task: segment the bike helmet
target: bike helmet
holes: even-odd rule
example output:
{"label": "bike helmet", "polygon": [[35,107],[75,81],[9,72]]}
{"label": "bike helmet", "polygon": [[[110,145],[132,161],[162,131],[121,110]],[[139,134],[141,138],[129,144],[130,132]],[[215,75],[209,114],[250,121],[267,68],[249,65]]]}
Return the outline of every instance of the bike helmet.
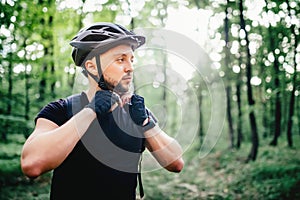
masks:
{"label": "bike helmet", "polygon": [[114,47],[121,44],[127,44],[131,45],[133,51],[145,43],[145,37],[143,36],[137,35],[131,31],[128,30],[122,26],[117,24],[106,22],[99,22],[92,25],[79,31],[77,35],[71,40],[70,44],[73,48],[72,55],[74,62],[77,66],[81,66],[86,57],[90,53],[93,51],[98,54],[101,54]]}
{"label": "bike helmet", "polygon": [[[79,31],[77,35],[71,40],[70,44],[73,48],[72,53],[72,57],[74,62],[77,66],[81,66],[85,75],[89,74],[98,84],[102,89],[108,89],[105,83],[102,73],[99,55],[107,51],[112,48],[117,46],[121,44],[129,44],[133,51],[138,48],[145,43],[145,36],[137,35],[133,32],[128,30],[122,26],[117,24],[106,22],[100,22],[91,25]],[[84,61],[95,56],[96,56],[96,60],[99,78],[89,73],[86,69],[84,65]]]}

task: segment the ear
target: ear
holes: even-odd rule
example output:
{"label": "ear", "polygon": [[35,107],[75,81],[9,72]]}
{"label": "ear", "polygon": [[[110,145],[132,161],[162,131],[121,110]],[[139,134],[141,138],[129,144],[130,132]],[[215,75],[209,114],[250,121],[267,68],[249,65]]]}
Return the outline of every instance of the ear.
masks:
{"label": "ear", "polygon": [[87,60],[85,63],[85,67],[88,72],[96,76],[98,75],[97,65],[96,64],[94,60],[95,59],[90,59],[92,60]]}

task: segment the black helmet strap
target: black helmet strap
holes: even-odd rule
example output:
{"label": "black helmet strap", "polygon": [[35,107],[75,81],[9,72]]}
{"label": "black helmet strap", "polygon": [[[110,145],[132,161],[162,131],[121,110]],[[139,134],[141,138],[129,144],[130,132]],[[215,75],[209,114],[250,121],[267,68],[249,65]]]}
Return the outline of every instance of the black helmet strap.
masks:
{"label": "black helmet strap", "polygon": [[99,79],[98,76],[96,76],[91,73],[84,67],[82,68],[84,69],[83,73],[88,74],[97,82],[99,87],[104,90],[109,90],[109,89],[106,83],[105,83],[101,68],[100,57],[99,55],[95,55],[98,74],[100,77]]}
{"label": "black helmet strap", "polygon": [[[100,57],[101,56],[96,56],[96,61],[98,73],[100,77],[99,80],[97,80],[95,79],[98,84],[99,87],[104,90],[109,90],[109,89],[106,83],[105,83],[101,68]],[[98,79],[97,76],[96,78]]]}

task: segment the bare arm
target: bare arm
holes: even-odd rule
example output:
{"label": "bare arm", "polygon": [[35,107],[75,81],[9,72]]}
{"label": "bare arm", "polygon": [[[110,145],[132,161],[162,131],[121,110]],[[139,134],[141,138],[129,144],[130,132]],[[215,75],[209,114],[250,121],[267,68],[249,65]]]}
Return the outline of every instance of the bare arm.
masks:
{"label": "bare arm", "polygon": [[91,122],[96,118],[96,114],[90,108],[85,108],[60,127],[51,121],[44,118],[39,118],[37,121],[36,126],[33,132],[30,136],[26,141],[23,147],[21,155],[21,168],[25,175],[31,178],[35,178],[42,174],[55,168],[59,166],[69,154],[73,149],[78,141],[88,128]]}
{"label": "bare arm", "polygon": [[174,172],[180,172],[184,166],[184,162],[182,158],[182,151],[181,147],[175,139],[169,136],[162,130],[157,126],[153,127],[155,128],[150,129],[144,133],[144,134],[146,138],[146,146],[147,148],[156,159],[162,167],[163,167],[169,171]]}

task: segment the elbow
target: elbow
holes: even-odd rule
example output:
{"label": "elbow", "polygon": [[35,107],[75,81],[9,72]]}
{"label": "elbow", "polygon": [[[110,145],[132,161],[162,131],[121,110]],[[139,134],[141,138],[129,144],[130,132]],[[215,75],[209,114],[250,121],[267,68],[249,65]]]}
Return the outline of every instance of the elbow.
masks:
{"label": "elbow", "polygon": [[179,173],[181,172],[184,166],[184,162],[182,158],[179,159],[175,161],[169,165],[165,167],[168,171],[172,172]]}
{"label": "elbow", "polygon": [[181,172],[184,166],[184,162],[182,158],[181,158],[177,160],[176,163],[174,170],[174,172],[178,172],[177,173]]}
{"label": "elbow", "polygon": [[35,179],[36,178],[42,174],[42,171],[38,164],[37,164],[31,160],[27,159],[21,158],[21,169],[24,175],[31,179]]}

